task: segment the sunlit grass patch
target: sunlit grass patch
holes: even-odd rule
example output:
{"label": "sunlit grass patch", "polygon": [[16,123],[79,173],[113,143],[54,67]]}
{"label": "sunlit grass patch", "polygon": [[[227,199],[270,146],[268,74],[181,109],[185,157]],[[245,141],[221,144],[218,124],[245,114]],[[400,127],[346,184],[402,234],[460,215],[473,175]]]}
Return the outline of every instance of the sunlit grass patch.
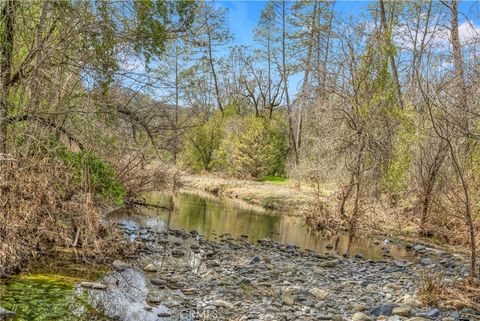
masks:
{"label": "sunlit grass patch", "polygon": [[54,274],[23,274],[18,276],[19,281],[20,280],[36,282],[54,283],[68,285],[68,286],[72,286],[77,283],[81,282],[83,279],[76,277]]}
{"label": "sunlit grass patch", "polygon": [[269,175],[264,177],[259,181],[264,182],[268,182],[277,185],[285,185],[288,181],[288,179],[284,177],[280,176]]}

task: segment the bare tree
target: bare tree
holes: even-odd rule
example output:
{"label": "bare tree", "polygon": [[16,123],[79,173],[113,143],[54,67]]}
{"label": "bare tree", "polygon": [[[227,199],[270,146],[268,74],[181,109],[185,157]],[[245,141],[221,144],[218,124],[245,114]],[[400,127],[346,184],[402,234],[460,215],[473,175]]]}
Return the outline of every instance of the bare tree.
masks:
{"label": "bare tree", "polygon": [[221,46],[225,45],[231,38],[230,32],[226,20],[226,11],[220,8],[214,8],[212,3],[205,2],[201,2],[199,6],[199,12],[196,23],[199,26],[195,27],[194,40],[195,44],[204,51],[205,56],[204,57],[208,65],[209,70],[212,77],[217,107],[222,113],[224,109],[221,91],[217,69],[217,62],[215,55],[215,51]]}

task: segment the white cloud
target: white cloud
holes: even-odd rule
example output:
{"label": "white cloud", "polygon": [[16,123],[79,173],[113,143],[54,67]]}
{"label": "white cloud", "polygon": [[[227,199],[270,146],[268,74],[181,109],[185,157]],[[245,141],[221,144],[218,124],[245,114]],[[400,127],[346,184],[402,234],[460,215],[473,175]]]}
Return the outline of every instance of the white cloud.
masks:
{"label": "white cloud", "polygon": [[[438,25],[429,29],[426,40],[431,45],[438,48],[447,50],[450,46],[450,40],[451,34],[450,29],[444,26]],[[462,45],[467,46],[480,42],[480,27],[474,23],[470,23],[466,21],[459,25],[459,35]],[[395,30],[394,34],[399,35],[395,38],[395,42],[399,47],[412,50],[413,48],[415,37],[415,30],[410,30],[405,26],[400,26]],[[423,36],[423,30],[420,30],[417,35],[417,45],[419,44]]]}
{"label": "white cloud", "polygon": [[480,37],[480,27],[476,25],[472,22],[470,23],[466,21],[459,25],[459,34],[462,44],[471,44],[476,43],[479,41]]}

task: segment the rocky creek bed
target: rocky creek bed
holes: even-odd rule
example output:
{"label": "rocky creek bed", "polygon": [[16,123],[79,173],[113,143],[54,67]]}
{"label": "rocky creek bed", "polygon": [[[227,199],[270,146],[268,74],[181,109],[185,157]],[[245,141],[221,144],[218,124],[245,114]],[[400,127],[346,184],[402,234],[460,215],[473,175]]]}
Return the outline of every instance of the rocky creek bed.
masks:
{"label": "rocky creek bed", "polygon": [[[87,320],[155,321],[170,320],[348,320],[360,321],[369,320],[415,321],[430,320],[453,321],[480,320],[480,313],[459,301],[442,301],[438,308],[425,306],[415,298],[422,275],[442,272],[445,284],[459,280],[469,274],[464,257],[419,245],[395,244],[415,253],[402,260],[391,257],[389,241],[374,241],[379,246],[383,246],[384,258],[379,260],[365,259],[361,253],[348,256],[334,252],[333,245],[327,247],[325,252],[321,253],[265,239],[250,243],[246,235],[234,238],[227,234],[219,235],[217,241],[207,240],[197,232],[172,229],[167,232],[119,223],[125,234],[125,242],[138,241],[140,246],[134,256],[113,262],[111,271],[99,279],[77,284],[76,290],[88,303],[88,307],[101,312],[101,317],[92,317]],[[85,320],[83,307],[75,310],[76,316],[61,320]],[[0,308],[0,319],[11,317],[11,313]]]}
{"label": "rocky creek bed", "polygon": [[114,261],[113,270],[97,283],[82,283],[83,287],[89,292],[92,306],[103,311],[105,315],[115,320],[339,320],[408,320],[412,321],[431,320],[480,320],[480,312],[465,306],[461,301],[442,302],[440,308],[423,306],[414,296],[422,273],[444,272],[444,282],[452,282],[466,275],[467,269],[462,257],[419,245],[413,247],[418,254],[414,260],[396,260],[389,257],[387,247],[384,260],[364,260],[361,254],[350,258],[333,253],[320,254],[291,245],[283,244],[268,240],[261,240],[253,244],[249,243],[246,236],[235,239],[223,234],[218,242],[204,240],[196,231],[172,230],[158,233],[144,227],[133,231],[123,226],[128,237],[142,241],[138,253],[128,261]]}

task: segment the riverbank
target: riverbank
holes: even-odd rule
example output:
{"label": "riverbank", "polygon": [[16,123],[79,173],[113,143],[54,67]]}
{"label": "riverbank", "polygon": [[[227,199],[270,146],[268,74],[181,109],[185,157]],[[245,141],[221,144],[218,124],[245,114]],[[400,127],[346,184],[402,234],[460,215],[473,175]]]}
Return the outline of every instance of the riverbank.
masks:
{"label": "riverbank", "polygon": [[[212,175],[183,175],[180,182],[182,189],[203,192],[214,195],[236,200],[265,209],[272,214],[293,216],[303,219],[316,200],[316,196],[314,188],[306,183],[292,180],[274,181],[256,181],[219,177]],[[372,201],[371,211],[364,213],[358,227],[361,235],[382,235],[387,238],[393,238],[410,243],[418,243],[428,246],[464,254],[468,251],[465,246],[448,244],[437,239],[422,237],[418,234],[417,218],[415,214],[400,208],[394,208],[382,202],[376,204]],[[326,203],[335,201],[329,199],[330,190],[324,189],[320,191]]]}
{"label": "riverbank", "polygon": [[479,320],[480,312],[470,307],[468,302],[453,298],[439,300],[436,305],[427,306],[419,300],[419,290],[422,285],[422,276],[443,272],[442,281],[447,287],[458,281],[468,272],[465,263],[461,256],[419,246],[414,247],[418,256],[412,260],[396,260],[386,257],[381,260],[364,260],[360,254],[350,259],[332,252],[320,253],[300,249],[296,246],[263,240],[251,245],[246,236],[236,239],[224,234],[218,242],[208,241],[194,231],[171,230],[167,233],[157,233],[148,228],[132,230],[123,225],[127,237],[139,240],[142,245],[130,261],[115,261],[112,266],[113,271],[94,283],[83,283],[79,285],[89,296],[89,304],[96,309],[103,311],[109,319],[126,321],[139,320],[149,321],[168,320],[342,320],[366,321],[371,320],[414,321],[440,320],[444,321]]}
{"label": "riverbank", "polygon": [[[456,293],[454,284],[461,284],[468,273],[467,262],[463,256],[420,245],[372,238],[361,247],[342,245],[342,238],[332,237],[322,245],[306,249],[284,241],[260,239],[251,228],[245,227],[244,234],[227,234],[222,224],[215,228],[216,233],[207,236],[212,229],[204,225],[217,216],[223,223],[226,218],[220,214],[235,216],[229,207],[221,207],[209,214],[200,212],[199,208],[215,209],[225,201],[198,198],[193,202],[192,195],[180,193],[178,201],[181,212],[173,213],[172,224],[185,226],[166,231],[164,225],[167,213],[133,207],[111,213],[110,217],[124,233],[124,247],[137,242],[135,253],[110,263],[103,275],[71,272],[70,264],[59,259],[47,270],[54,274],[23,275],[7,280],[5,286],[0,285],[0,306],[17,313],[16,321],[42,319],[95,321],[179,320],[356,320],[425,321],[429,320],[452,321],[478,320],[480,313],[474,309],[480,305],[477,283],[473,292]],[[236,218],[237,226],[243,226],[240,217],[248,220],[256,215],[247,212]],[[270,216],[259,213],[258,218],[268,220]],[[434,283],[425,289],[425,281]],[[288,219],[277,215],[276,219]]]}
{"label": "riverbank", "polygon": [[247,203],[280,213],[284,213],[295,216],[303,216],[305,209],[314,199],[314,189],[306,183],[288,180],[282,181],[256,181],[217,177],[212,175],[186,175],[181,178],[181,186],[186,189],[198,190],[210,193],[214,195],[219,196],[242,200]]}
{"label": "riverbank", "polygon": [[[385,246],[385,258],[380,260],[365,260],[360,253],[349,259],[330,251],[322,253],[300,249],[296,246],[264,240],[251,244],[246,236],[236,239],[224,234],[218,242],[206,241],[194,231],[171,230],[168,236],[164,233],[156,237],[154,232],[147,229],[132,232],[140,236],[145,244],[137,260],[137,269],[127,273],[144,274],[147,288],[146,301],[153,307],[162,309],[165,316],[173,316],[183,313],[211,316],[211,320],[383,320],[407,320],[411,318],[416,321],[432,319],[445,320],[474,320],[480,318],[479,312],[470,308],[467,300],[439,299],[436,306],[427,306],[416,298],[424,276],[442,273],[442,282],[450,286],[467,275],[468,269],[463,257],[419,245],[411,246],[417,254],[412,260],[395,260],[388,257],[389,249]],[[148,241],[157,238],[160,242]],[[126,234],[133,233],[126,228]],[[164,262],[163,269],[158,262]]]}

